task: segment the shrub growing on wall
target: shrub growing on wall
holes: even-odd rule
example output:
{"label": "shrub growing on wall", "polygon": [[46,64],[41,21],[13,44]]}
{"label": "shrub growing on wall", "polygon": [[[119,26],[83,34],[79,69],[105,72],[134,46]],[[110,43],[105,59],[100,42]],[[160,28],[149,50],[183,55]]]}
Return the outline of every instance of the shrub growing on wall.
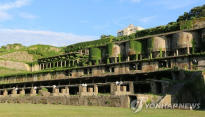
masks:
{"label": "shrub growing on wall", "polygon": [[98,48],[90,48],[89,53],[89,60],[97,60],[101,59],[101,50]]}
{"label": "shrub growing on wall", "polygon": [[113,53],[113,45],[115,44],[111,43],[109,44],[107,44],[106,51],[106,52],[108,59]]}

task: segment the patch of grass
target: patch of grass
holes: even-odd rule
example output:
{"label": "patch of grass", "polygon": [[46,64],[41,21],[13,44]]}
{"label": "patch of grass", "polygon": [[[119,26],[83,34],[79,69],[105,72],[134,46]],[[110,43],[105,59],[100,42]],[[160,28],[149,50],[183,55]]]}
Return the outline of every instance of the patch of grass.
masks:
{"label": "patch of grass", "polygon": [[52,105],[24,104],[0,104],[1,112],[1,117],[68,117],[66,116],[75,117],[96,117],[94,116],[101,117],[110,117],[108,116],[117,117],[166,117],[178,117],[176,116],[185,117],[204,117],[205,112],[203,111],[196,111],[180,110],[160,109],[144,109],[140,112],[135,114],[130,111],[132,110],[124,108],[106,107],[84,106],[78,106],[58,105]]}

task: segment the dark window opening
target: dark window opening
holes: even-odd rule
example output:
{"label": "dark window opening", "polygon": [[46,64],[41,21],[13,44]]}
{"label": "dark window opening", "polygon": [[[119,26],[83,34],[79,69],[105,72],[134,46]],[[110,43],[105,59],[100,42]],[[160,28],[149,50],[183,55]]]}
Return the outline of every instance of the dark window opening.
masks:
{"label": "dark window opening", "polygon": [[77,93],[79,90],[79,88],[77,87],[69,87],[69,91],[70,95],[77,95]]}
{"label": "dark window opening", "polygon": [[159,65],[159,69],[160,68],[166,67],[166,62],[164,61],[160,61],[158,65]]}
{"label": "dark window opening", "polygon": [[136,65],[134,64],[130,64],[129,67],[130,70],[136,70]]}
{"label": "dark window opening", "polygon": [[130,55],[129,58],[130,56],[130,61],[132,61],[136,60],[136,55]]}
{"label": "dark window opening", "polygon": [[110,72],[110,67],[105,67],[105,72]]}
{"label": "dark window opening", "polygon": [[150,93],[151,92],[151,88],[150,84],[135,84],[134,87],[134,92],[137,93]]}
{"label": "dark window opening", "polygon": [[84,69],[84,74],[88,74],[88,70],[86,69]]}
{"label": "dark window opening", "polygon": [[69,75],[69,71],[67,71],[69,70],[65,71],[65,75],[68,76]]}
{"label": "dark window opening", "polygon": [[111,68],[111,72],[115,72],[114,67],[113,65]]}
{"label": "dark window opening", "polygon": [[98,93],[103,94],[110,94],[110,86],[108,85],[104,86],[98,86]]}
{"label": "dark window opening", "polygon": [[142,70],[142,66],[141,63],[138,63],[137,66],[137,70]]}
{"label": "dark window opening", "polygon": [[89,68],[89,74],[92,74],[92,68]]}
{"label": "dark window opening", "polygon": [[161,82],[156,82],[156,92],[157,94],[161,94],[162,92],[162,87]]}

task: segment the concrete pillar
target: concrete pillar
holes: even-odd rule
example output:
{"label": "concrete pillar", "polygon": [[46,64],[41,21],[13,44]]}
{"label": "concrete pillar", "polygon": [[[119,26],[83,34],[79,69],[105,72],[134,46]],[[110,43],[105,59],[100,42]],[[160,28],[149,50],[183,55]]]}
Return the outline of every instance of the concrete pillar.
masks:
{"label": "concrete pillar", "polygon": [[176,49],[176,56],[178,56],[178,49]]}
{"label": "concrete pillar", "polygon": [[8,95],[8,91],[6,90],[4,90],[3,95],[3,96],[7,96]]}
{"label": "concrete pillar", "polygon": [[117,63],[117,57],[115,57],[115,63]]}
{"label": "concrete pillar", "polygon": [[20,95],[25,95],[25,90],[23,88],[20,92]]}
{"label": "concrete pillar", "polygon": [[57,88],[53,88],[53,93],[59,94],[57,93],[59,93],[59,89]]}
{"label": "concrete pillar", "polygon": [[128,91],[127,90],[127,87],[126,86],[122,86],[123,93],[124,92]]}
{"label": "concrete pillar", "polygon": [[134,95],[134,86],[133,82],[130,82],[129,85],[129,89],[132,95],[133,93]]}
{"label": "concrete pillar", "polygon": [[51,62],[49,63],[50,65],[50,69],[51,67]]}
{"label": "concrete pillar", "polygon": [[112,82],[110,85],[110,93],[114,91],[114,84]]}
{"label": "concrete pillar", "polygon": [[82,87],[82,92],[87,92],[87,87]]}
{"label": "concrete pillar", "polygon": [[57,61],[57,66],[55,67],[58,67],[58,63]]}
{"label": "concrete pillar", "polygon": [[165,51],[165,55],[164,55],[166,58],[167,54],[166,49]]}
{"label": "concrete pillar", "polygon": [[168,61],[166,61],[166,68],[168,68]]}
{"label": "concrete pillar", "polygon": [[140,60],[142,60],[142,54],[140,54]]}
{"label": "concrete pillar", "polygon": [[62,60],[61,62],[61,68],[62,66]]}
{"label": "concrete pillar", "polygon": [[39,64],[39,70],[41,70],[41,64]]}
{"label": "concrete pillar", "polygon": [[98,93],[98,87],[95,83],[94,85],[94,92],[97,93]]}
{"label": "concrete pillar", "polygon": [[17,92],[14,88],[11,93],[14,95],[18,94],[17,93]]}
{"label": "concrete pillar", "polygon": [[32,96],[36,95],[36,90],[34,90],[33,87],[30,91],[30,96]]}
{"label": "concrete pillar", "polygon": [[116,85],[116,91],[121,91],[120,88],[121,88],[120,85]]}
{"label": "concrete pillar", "polygon": [[93,88],[92,87],[88,87],[88,92],[93,93]]}
{"label": "concrete pillar", "polygon": [[44,68],[44,63],[42,64],[43,66],[43,70]]}
{"label": "concrete pillar", "polygon": [[130,57],[128,55],[127,60],[128,61],[130,61]]}
{"label": "concrete pillar", "polygon": [[187,54],[190,54],[189,47],[187,47]]}
{"label": "concrete pillar", "polygon": [[69,93],[69,87],[66,86],[65,89],[66,89],[66,93],[70,94]]}
{"label": "concrete pillar", "polygon": [[66,59],[64,62],[64,66],[66,66]]}

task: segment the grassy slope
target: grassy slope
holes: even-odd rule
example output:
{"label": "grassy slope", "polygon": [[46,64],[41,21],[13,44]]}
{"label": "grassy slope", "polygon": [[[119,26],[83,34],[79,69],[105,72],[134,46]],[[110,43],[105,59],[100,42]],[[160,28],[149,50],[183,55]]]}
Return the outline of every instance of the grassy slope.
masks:
{"label": "grassy slope", "polygon": [[14,74],[19,73],[28,72],[24,70],[12,69],[8,68],[0,67],[0,75],[10,74]]}
{"label": "grassy slope", "polygon": [[[22,59],[17,59],[19,55],[17,54],[16,53],[20,53],[25,52],[32,56],[32,61],[34,61],[40,58],[43,58],[53,56],[59,55],[64,53],[64,48],[60,47],[56,47],[49,45],[43,45],[39,44],[37,45],[33,45],[28,47],[24,47],[24,46],[18,49],[14,48],[9,49],[9,50],[1,48],[0,49],[3,49],[2,53],[0,53],[0,55],[1,59],[6,60],[16,61],[27,62],[31,62],[30,60],[24,59],[26,60]],[[12,55],[12,53],[15,53],[15,54]],[[11,56],[6,56],[6,55],[10,55]],[[27,56],[26,54],[25,56]]]}
{"label": "grassy slope", "polygon": [[180,110],[156,109],[158,110],[145,109],[140,112],[136,114],[133,114],[130,109],[121,108],[109,107],[92,107],[78,106],[58,105],[42,105],[22,104],[0,104],[1,112],[1,117],[50,117],[99,117],[106,117],[110,116],[115,117],[179,117],[177,116],[184,117],[204,117],[205,113],[204,111],[196,111]]}

